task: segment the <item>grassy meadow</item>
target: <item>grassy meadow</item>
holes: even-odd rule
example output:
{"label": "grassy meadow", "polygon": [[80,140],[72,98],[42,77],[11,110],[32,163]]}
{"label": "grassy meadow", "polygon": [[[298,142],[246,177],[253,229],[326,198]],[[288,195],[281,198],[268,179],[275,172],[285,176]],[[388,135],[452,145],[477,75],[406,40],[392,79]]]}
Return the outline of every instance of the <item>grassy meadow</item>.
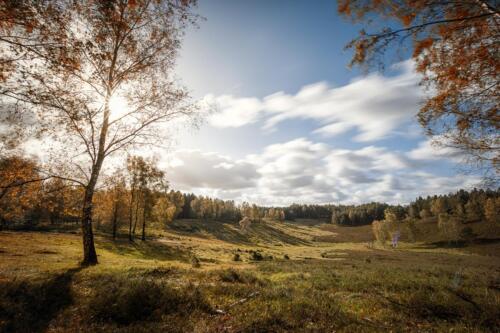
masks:
{"label": "grassy meadow", "polygon": [[435,221],[420,222],[416,243],[401,242],[395,249],[374,244],[370,226],[342,227],[310,220],[283,223],[270,221],[252,224],[247,231],[240,230],[237,224],[213,221],[185,220],[173,222],[166,230],[152,230],[146,243],[140,240],[130,243],[123,234],[115,242],[105,233],[97,233],[96,242],[100,265],[81,269],[78,264],[81,256],[81,242],[78,228],[59,228],[47,226],[36,231],[0,231],[0,332],[316,332],[498,332],[500,328],[500,242],[478,222],[472,226],[477,233],[486,235],[470,243],[452,244],[440,241]]}

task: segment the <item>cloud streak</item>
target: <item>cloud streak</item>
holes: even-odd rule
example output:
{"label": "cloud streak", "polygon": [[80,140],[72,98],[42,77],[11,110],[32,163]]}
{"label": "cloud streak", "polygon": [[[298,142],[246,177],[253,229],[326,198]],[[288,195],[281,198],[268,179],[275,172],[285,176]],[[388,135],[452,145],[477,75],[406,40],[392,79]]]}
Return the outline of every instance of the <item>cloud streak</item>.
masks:
{"label": "cloud streak", "polygon": [[262,129],[271,130],[276,129],[283,121],[295,119],[309,119],[315,121],[319,127],[313,133],[326,137],[332,137],[354,129],[357,133],[352,140],[360,142],[367,142],[379,140],[394,134],[396,129],[412,121],[418,111],[418,107],[423,97],[423,92],[418,86],[419,76],[414,72],[413,65],[409,60],[396,66],[399,71],[397,75],[390,77],[374,74],[354,80],[348,84],[340,87],[332,87],[324,81],[302,87],[295,95],[279,92],[269,95],[261,99],[255,98],[241,98],[229,95],[218,96],[208,95],[206,99],[214,103],[219,111],[210,117],[209,122],[212,126],[219,128],[234,127],[240,127],[262,121]]}

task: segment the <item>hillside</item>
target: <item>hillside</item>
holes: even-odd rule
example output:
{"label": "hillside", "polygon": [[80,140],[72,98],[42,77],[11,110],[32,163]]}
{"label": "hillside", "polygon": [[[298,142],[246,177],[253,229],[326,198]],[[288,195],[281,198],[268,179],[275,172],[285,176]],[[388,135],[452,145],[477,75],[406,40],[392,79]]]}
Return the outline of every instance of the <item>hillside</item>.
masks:
{"label": "hillside", "polygon": [[[78,231],[0,232],[0,332],[131,332],[152,331],[187,332],[281,332],[290,331],[317,332],[332,331],[341,332],[434,331],[493,332],[499,329],[500,264],[498,240],[482,240],[469,245],[453,247],[437,242],[400,243],[397,249],[373,247],[370,226],[342,227],[305,220],[288,223],[275,222],[253,223],[247,231],[241,231],[236,224],[211,221],[181,220],[175,222],[166,230],[155,230],[150,241],[129,243],[125,238],[113,241],[106,234],[98,234],[96,239],[100,262],[98,266],[81,269],[77,264],[81,252]],[[421,237],[435,236],[435,223],[428,221],[423,224]]]}

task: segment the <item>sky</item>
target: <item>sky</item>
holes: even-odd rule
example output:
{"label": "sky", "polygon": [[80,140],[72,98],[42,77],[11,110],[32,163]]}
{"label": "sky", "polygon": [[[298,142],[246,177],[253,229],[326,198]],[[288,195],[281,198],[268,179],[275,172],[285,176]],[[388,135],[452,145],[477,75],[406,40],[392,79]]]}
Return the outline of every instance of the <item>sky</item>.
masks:
{"label": "sky", "polygon": [[376,201],[392,203],[407,203],[419,196],[454,191],[460,188],[470,188],[479,182],[477,177],[460,174],[456,168],[462,157],[458,151],[434,148],[417,123],[416,114],[425,95],[418,85],[419,77],[414,71],[412,62],[402,54],[390,58],[385,72],[363,73],[357,69],[348,69],[351,52],[343,48],[362,28],[338,16],[335,1],[279,0],[265,1],[201,0],[196,12],[205,18],[199,21],[199,27],[187,30],[175,74],[188,89],[194,99],[200,101],[206,115],[199,129],[187,128],[176,131],[173,148],[167,153],[160,154],[161,163],[166,167],[173,189],[238,201],[248,201],[263,205],[288,205],[292,203],[359,203]]}

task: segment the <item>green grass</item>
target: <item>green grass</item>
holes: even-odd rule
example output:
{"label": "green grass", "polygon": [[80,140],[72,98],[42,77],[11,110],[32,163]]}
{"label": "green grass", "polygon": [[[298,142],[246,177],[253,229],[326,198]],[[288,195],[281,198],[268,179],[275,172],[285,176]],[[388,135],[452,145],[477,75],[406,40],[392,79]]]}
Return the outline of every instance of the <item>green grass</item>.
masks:
{"label": "green grass", "polygon": [[[235,225],[211,221],[186,221],[186,227],[179,227],[184,221],[178,221],[167,230],[154,230],[150,241],[130,243],[122,239],[113,242],[107,235],[98,234],[96,239],[100,265],[82,269],[78,267],[81,245],[79,235],[65,232],[0,232],[0,332],[260,332],[496,332],[500,330],[500,265],[497,236],[490,234],[489,239],[459,246],[449,246],[435,238],[413,244],[403,242],[398,249],[373,247],[368,227],[342,227],[298,221],[292,224],[273,222],[252,225],[250,231],[242,232]],[[435,236],[430,222],[424,226],[422,234]],[[263,260],[256,260],[255,253],[260,253]],[[193,258],[197,259],[198,265],[193,265]]]}

